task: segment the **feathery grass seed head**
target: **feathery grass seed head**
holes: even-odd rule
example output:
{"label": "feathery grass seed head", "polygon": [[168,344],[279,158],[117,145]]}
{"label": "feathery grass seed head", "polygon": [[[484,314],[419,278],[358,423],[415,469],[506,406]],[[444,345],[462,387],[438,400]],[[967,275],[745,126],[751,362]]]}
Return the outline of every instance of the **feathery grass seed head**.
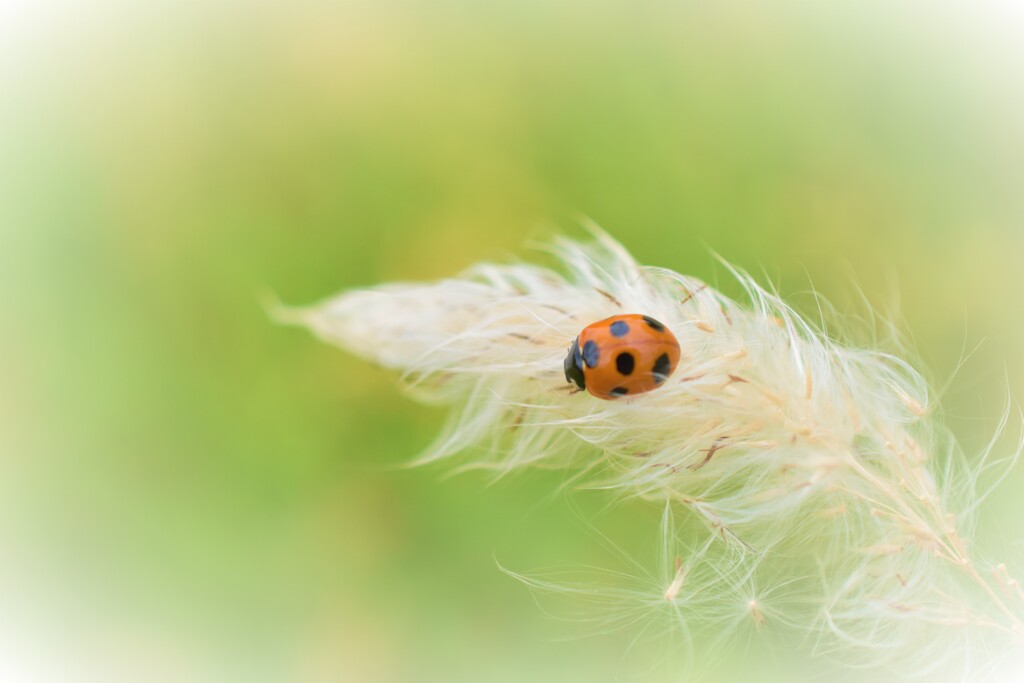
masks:
{"label": "feathery grass seed head", "polygon": [[[616,587],[610,575],[599,575],[584,589],[576,582],[516,574],[536,592],[579,598],[612,614],[601,628],[619,628],[662,614],[688,634],[692,623],[743,622],[758,630],[777,628],[801,633],[816,651],[862,665],[895,667],[908,672],[954,670],[947,662],[970,660],[979,638],[1022,645],[1024,595],[1005,567],[990,568],[970,554],[966,539],[978,499],[977,481],[993,463],[985,456],[976,472],[969,471],[950,436],[935,424],[929,386],[911,366],[896,355],[837,342],[743,272],[731,268],[747,300],[736,302],[700,281],[666,269],[641,266],[613,239],[600,233],[592,244],[559,239],[549,248],[564,265],[564,273],[527,264],[479,265],[459,277],[428,284],[394,284],[345,293],[311,308],[282,314],[331,342],[400,373],[415,398],[452,405],[451,420],[421,460],[461,459],[461,466],[504,472],[529,465],[572,469],[573,482],[659,503],[692,522],[686,546],[669,552],[631,588]],[[569,343],[590,323],[618,314],[640,312],[664,323],[678,339],[681,353],[677,371],[655,391],[612,401],[596,401],[566,382],[564,362]]]}

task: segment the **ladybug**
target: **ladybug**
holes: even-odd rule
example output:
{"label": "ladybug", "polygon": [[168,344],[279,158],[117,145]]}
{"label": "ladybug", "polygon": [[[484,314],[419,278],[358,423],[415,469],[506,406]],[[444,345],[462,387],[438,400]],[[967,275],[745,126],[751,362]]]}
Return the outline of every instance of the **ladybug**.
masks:
{"label": "ladybug", "polygon": [[586,326],[573,342],[564,362],[565,379],[598,398],[608,400],[650,391],[661,385],[676,369],[680,356],[680,346],[675,336],[664,324],[648,316],[640,314],[624,314],[610,317]]}

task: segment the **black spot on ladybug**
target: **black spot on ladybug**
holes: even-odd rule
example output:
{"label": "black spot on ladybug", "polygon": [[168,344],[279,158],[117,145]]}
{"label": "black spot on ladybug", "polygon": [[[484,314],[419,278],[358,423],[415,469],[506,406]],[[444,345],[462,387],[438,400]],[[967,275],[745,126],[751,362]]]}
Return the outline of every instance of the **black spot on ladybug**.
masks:
{"label": "black spot on ladybug", "polygon": [[594,341],[590,340],[584,344],[582,351],[582,357],[587,367],[592,368],[597,365],[599,357],[599,347]]}
{"label": "black spot on ladybug", "polygon": [[611,390],[610,394],[614,396],[622,396],[628,394],[628,389],[624,387],[617,387]]}
{"label": "black spot on ladybug", "polygon": [[659,384],[666,380],[671,370],[671,363],[668,354],[664,353],[657,358],[652,369],[655,381]]}
{"label": "black spot on ladybug", "polygon": [[643,316],[643,320],[653,329],[658,332],[662,332],[666,329],[664,325],[658,321],[648,316]]}
{"label": "black spot on ladybug", "polygon": [[621,352],[616,358],[616,367],[619,373],[623,375],[629,375],[633,372],[635,365],[635,360],[632,354],[628,352]]}
{"label": "black spot on ladybug", "polygon": [[610,331],[613,336],[618,337],[622,337],[629,333],[629,325],[624,321],[620,320],[612,323],[610,326]]}

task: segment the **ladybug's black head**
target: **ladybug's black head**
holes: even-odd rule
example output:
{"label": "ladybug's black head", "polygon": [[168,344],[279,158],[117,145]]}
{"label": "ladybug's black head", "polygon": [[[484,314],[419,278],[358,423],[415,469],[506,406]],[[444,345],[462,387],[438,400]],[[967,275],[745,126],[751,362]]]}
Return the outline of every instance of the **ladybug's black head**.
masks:
{"label": "ladybug's black head", "polygon": [[586,386],[583,371],[583,361],[577,338],[573,342],[564,361],[564,371],[567,382],[573,383],[581,390],[585,390]]}

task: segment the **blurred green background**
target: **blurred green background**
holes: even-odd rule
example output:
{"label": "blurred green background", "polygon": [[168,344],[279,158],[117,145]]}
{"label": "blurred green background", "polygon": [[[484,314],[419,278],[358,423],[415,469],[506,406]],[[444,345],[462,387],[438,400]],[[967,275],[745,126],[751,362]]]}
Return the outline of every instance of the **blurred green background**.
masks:
{"label": "blurred green background", "polygon": [[[0,642],[0,680],[9,681],[342,682],[679,680],[623,662],[633,633],[559,642],[574,630],[544,616],[521,585],[497,571],[494,558],[517,570],[608,559],[578,516],[642,549],[655,538],[658,511],[608,503],[601,495],[554,496],[562,473],[523,473],[492,485],[484,476],[395,468],[430,443],[445,414],[404,399],[393,376],[268,320],[259,301],[268,290],[293,303],[306,303],[353,286],[450,275],[477,261],[530,255],[523,246],[594,218],[642,260],[731,286],[710,250],[776,284],[810,313],[812,284],[844,314],[863,315],[858,291],[898,321],[936,386],[946,386],[943,411],[970,454],[990,436],[1007,387],[1019,397],[1024,386],[1024,59],[1022,14],[1010,3],[494,1],[41,3],[18,0],[0,8]],[[1016,471],[982,513],[980,544],[1001,559],[1020,559],[1024,476]],[[707,680],[790,678],[805,662],[766,663],[755,645],[716,664]]]}

